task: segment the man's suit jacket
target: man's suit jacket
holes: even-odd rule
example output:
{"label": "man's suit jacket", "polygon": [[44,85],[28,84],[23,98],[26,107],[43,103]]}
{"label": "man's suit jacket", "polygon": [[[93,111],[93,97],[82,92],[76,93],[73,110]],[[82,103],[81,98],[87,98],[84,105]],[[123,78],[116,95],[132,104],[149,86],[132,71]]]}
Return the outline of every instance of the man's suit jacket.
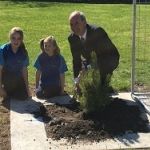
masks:
{"label": "man's suit jacket", "polygon": [[87,31],[86,40],[83,45],[83,42],[79,39],[81,38],[73,33],[70,34],[68,38],[73,59],[73,65],[74,77],[77,77],[80,71],[82,66],[82,62],[81,57],[82,56],[87,60],[87,64],[90,64],[91,62],[91,52],[94,51],[96,52],[98,66],[101,74],[105,74],[112,73],[114,69],[116,69],[119,63],[119,53],[117,49],[110,39],[105,31],[101,27],[97,27],[92,25],[87,24]]}

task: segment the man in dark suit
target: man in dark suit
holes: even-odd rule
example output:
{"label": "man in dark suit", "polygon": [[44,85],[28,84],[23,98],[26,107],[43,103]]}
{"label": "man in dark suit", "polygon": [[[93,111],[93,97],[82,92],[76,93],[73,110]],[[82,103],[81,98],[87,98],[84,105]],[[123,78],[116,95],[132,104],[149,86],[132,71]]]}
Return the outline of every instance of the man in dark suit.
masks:
{"label": "man in dark suit", "polygon": [[119,63],[119,53],[117,49],[110,39],[105,31],[101,27],[97,27],[92,25],[89,25],[86,20],[86,18],[82,12],[79,11],[75,11],[71,13],[69,17],[70,25],[72,32],[69,36],[68,39],[73,59],[73,68],[75,83],[76,87],[79,88],[79,76],[80,72],[82,69],[82,59],[83,57],[86,61],[87,68],[90,67],[91,59],[91,51],[95,51],[97,58],[97,62],[100,73],[101,81],[102,86],[105,85],[107,75],[112,75],[113,72],[117,67]]}

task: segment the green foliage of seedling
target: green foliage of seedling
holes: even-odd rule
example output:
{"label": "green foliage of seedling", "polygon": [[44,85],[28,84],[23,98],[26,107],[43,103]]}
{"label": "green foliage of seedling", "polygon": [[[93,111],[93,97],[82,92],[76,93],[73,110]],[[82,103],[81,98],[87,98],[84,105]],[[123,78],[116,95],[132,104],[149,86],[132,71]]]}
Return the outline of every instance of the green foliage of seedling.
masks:
{"label": "green foliage of seedling", "polygon": [[82,95],[79,99],[83,108],[88,112],[95,112],[103,110],[111,101],[113,99],[110,96],[109,91],[110,85],[109,87],[110,82],[110,78],[108,75],[106,83],[103,87],[101,84],[100,79],[100,74],[97,66],[97,62],[96,57],[94,51],[92,54],[92,60],[93,60],[92,64],[92,68],[86,71],[81,75],[80,82],[80,86],[82,91]]}

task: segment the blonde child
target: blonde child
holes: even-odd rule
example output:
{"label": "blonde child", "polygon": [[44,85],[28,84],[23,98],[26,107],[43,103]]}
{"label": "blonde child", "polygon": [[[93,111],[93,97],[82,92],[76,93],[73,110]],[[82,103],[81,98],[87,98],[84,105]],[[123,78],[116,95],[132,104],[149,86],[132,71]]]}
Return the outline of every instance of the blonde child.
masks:
{"label": "blonde child", "polygon": [[37,69],[36,74],[36,96],[39,98],[49,98],[54,96],[63,95],[64,93],[65,76],[65,72],[68,70],[67,67],[67,66],[63,57],[60,53],[60,50],[54,37],[53,36],[49,36],[44,39],[41,40],[40,45],[42,52],[38,57],[35,62],[34,67]]}

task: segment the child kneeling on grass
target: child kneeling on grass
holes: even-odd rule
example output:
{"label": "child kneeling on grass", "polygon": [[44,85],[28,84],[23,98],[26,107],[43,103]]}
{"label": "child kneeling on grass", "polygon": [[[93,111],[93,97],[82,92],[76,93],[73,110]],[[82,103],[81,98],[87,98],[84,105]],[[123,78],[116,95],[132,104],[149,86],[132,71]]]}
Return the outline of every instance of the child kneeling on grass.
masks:
{"label": "child kneeling on grass", "polygon": [[30,93],[28,83],[28,71],[27,67],[29,64],[28,52],[27,51],[23,42],[23,31],[19,27],[15,27],[11,29],[10,34],[10,42],[0,47],[0,96],[4,98],[12,98],[22,100],[24,100],[31,96]]}
{"label": "child kneeling on grass", "polygon": [[40,46],[42,50],[42,52],[38,57],[34,65],[35,68],[37,69],[36,74],[36,96],[41,99],[48,98],[61,95],[64,95],[65,76],[65,72],[68,70],[64,59],[62,55],[60,55],[60,50],[54,37],[52,36],[50,36],[46,38],[41,40],[40,42]]}

